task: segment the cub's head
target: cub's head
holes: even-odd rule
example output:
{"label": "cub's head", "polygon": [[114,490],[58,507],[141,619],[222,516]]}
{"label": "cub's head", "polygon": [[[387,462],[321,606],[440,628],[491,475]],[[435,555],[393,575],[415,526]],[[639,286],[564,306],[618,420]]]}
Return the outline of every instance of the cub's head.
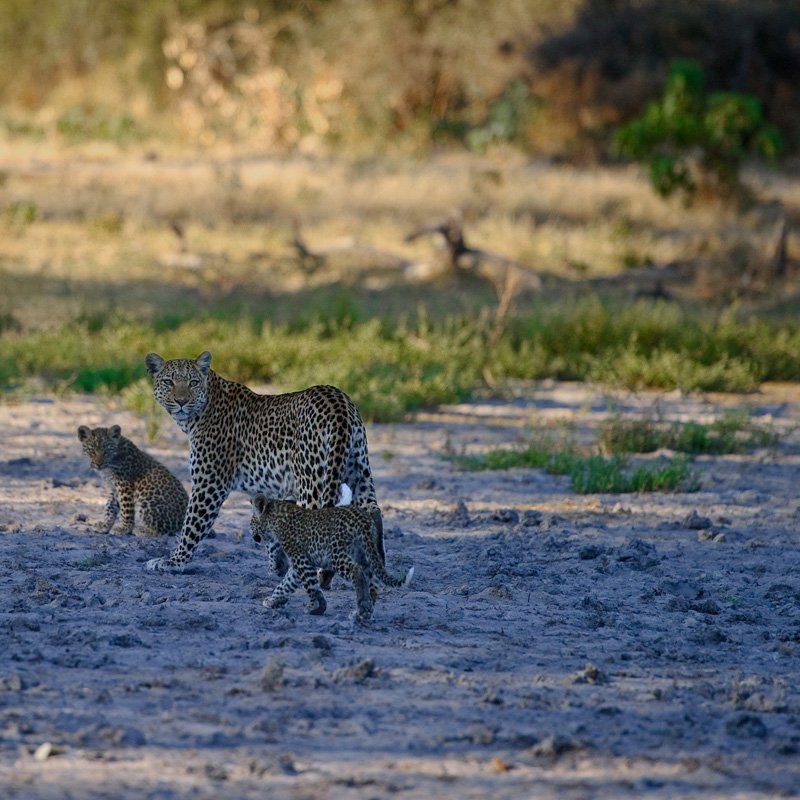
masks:
{"label": "cub's head", "polygon": [[80,426],[77,431],[79,440],[81,441],[83,450],[89,459],[92,467],[99,470],[111,466],[114,462],[120,444],[121,432],[120,426],[114,425],[109,428],[101,427],[91,429],[86,426]]}
{"label": "cub's head", "polygon": [[252,500],[253,512],[250,523],[250,529],[254,540],[260,544],[264,539],[277,537],[275,526],[276,521],[297,512],[298,508],[294,502],[282,500],[269,499],[261,492],[255,494]]}
{"label": "cub's head", "polygon": [[146,357],[145,362],[149,373],[153,379],[154,397],[179,424],[187,421],[204,409],[208,400],[209,384],[209,369],[212,355],[208,352],[204,352],[195,359],[181,359],[165,360],[155,353],[149,353]]}

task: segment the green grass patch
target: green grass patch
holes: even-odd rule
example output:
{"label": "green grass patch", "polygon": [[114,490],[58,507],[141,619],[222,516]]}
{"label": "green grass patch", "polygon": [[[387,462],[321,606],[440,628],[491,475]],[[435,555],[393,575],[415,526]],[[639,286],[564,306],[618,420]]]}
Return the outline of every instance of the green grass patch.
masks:
{"label": "green grass patch", "polygon": [[697,476],[691,471],[689,458],[684,455],[673,458],[664,463],[631,467],[628,460],[619,454],[607,458],[600,455],[582,455],[570,449],[556,450],[546,445],[536,444],[525,448],[515,449],[490,450],[483,454],[451,458],[458,468],[469,471],[496,470],[515,468],[540,468],[551,474],[569,475],[572,490],[579,494],[611,493],[696,491],[699,486]]}
{"label": "green grass patch", "polygon": [[538,432],[526,447],[494,449],[475,455],[454,457],[450,459],[460,469],[471,471],[529,468],[542,469],[551,474],[569,476],[572,490],[579,494],[647,492],[658,491],[695,491],[699,486],[696,475],[692,472],[688,456],[682,455],[664,462],[631,467],[629,459],[619,454],[608,456],[580,453],[569,430],[565,430],[558,437],[549,432]]}
{"label": "green grass patch", "polygon": [[[0,387],[13,388],[34,377],[54,387],[70,386],[81,391],[120,391],[144,377],[143,358],[151,350],[167,357],[194,357],[204,350],[212,351],[214,368],[225,377],[248,383],[271,383],[286,391],[323,382],[338,385],[353,397],[367,420],[396,421],[417,409],[465,400],[478,390],[502,391],[503,381],[547,378],[600,381],[617,386],[690,390],[752,391],[764,380],[800,380],[800,323],[736,322],[731,314],[710,320],[665,304],[639,303],[622,309],[593,300],[570,305],[537,303],[519,311],[498,330],[491,314],[429,318],[424,312],[402,319],[363,318],[356,304],[343,305],[315,319],[278,325],[252,313],[200,313],[186,320],[181,315],[129,317],[101,308],[45,330],[0,329]],[[707,430],[705,445],[696,443],[703,433],[685,426],[679,433],[693,444],[683,445],[675,430],[673,449],[711,453],[725,441],[743,439],[723,426]],[[654,447],[646,442],[631,449],[645,451]]]}
{"label": "green grass patch", "polygon": [[597,454],[575,461],[569,474],[573,490],[579,494],[696,491],[699,487],[699,480],[690,467],[689,459],[685,456],[677,456],[663,464],[651,465],[639,465],[630,470],[627,460],[617,455],[607,459]]}
{"label": "green grass patch", "polygon": [[617,416],[606,422],[601,429],[598,442],[601,450],[608,454],[631,453],[647,453],[663,448],[689,454],[707,454],[720,455],[747,452],[760,447],[773,446],[778,440],[777,434],[770,428],[756,424],[745,414],[738,412],[723,415],[720,419],[708,424],[692,422],[664,425],[652,420],[642,419],[627,420]]}

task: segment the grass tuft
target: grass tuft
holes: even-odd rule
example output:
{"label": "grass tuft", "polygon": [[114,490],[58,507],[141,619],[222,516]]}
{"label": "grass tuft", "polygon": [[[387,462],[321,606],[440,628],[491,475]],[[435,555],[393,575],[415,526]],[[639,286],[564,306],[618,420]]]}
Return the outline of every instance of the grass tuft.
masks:
{"label": "grass tuft", "polygon": [[535,444],[524,449],[512,450],[492,450],[480,455],[462,456],[451,459],[458,468],[469,471],[500,470],[515,468],[541,468],[551,474],[569,475],[572,490],[579,494],[611,493],[695,491],[699,488],[698,476],[691,471],[688,457],[684,455],[675,457],[662,464],[654,465],[640,465],[630,470],[628,460],[620,455],[614,455],[608,458],[596,454],[585,456],[569,449],[556,451]]}
{"label": "grass tuft", "polygon": [[689,454],[707,454],[720,455],[746,452],[755,449],[774,445],[779,440],[775,431],[752,422],[746,414],[735,412],[724,415],[710,424],[692,422],[661,425],[651,420],[627,420],[617,416],[606,422],[602,427],[599,438],[600,449],[606,454],[633,453],[647,453],[663,448]]}

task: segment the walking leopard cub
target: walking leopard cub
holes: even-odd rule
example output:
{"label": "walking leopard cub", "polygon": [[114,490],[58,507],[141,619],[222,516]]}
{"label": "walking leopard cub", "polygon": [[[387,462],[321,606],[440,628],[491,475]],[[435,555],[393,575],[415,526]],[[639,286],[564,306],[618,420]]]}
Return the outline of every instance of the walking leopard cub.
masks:
{"label": "walking leopard cub", "polygon": [[361,621],[370,620],[377,595],[376,578],[385,585],[395,587],[408,585],[413,575],[413,567],[401,577],[388,574],[376,545],[377,535],[375,518],[368,509],[352,506],[340,506],[306,510],[289,501],[271,500],[261,493],[257,493],[252,500],[254,510],[251,520],[251,533],[256,542],[266,544],[273,559],[272,549],[279,545],[288,558],[290,567],[270,597],[263,602],[266,607],[276,608],[285,605],[290,595],[302,584],[310,597],[308,613],[321,616],[326,610],[326,604],[317,575],[317,568],[336,571],[353,584],[356,594],[356,616]]}
{"label": "walking leopard cub", "polygon": [[[93,468],[101,472],[110,490],[103,522],[97,527],[104,533],[129,534],[133,532],[137,507],[143,535],[153,536],[178,533],[181,529],[188,504],[188,495],[182,484],[168,469],[121,434],[120,426],[114,425],[108,428],[102,427],[91,429],[86,426],[78,427],[78,437]],[[113,527],[121,511],[119,526]]]}

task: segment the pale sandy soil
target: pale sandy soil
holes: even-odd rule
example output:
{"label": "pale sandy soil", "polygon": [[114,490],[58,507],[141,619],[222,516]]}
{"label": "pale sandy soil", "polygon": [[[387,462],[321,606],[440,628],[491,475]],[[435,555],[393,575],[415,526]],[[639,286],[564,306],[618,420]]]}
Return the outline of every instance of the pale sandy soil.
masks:
{"label": "pale sandy soil", "polygon": [[[773,387],[753,397],[607,396],[600,390],[568,384],[532,388],[520,401],[457,406],[404,425],[369,425],[372,461],[386,525],[389,567],[416,566],[412,587],[383,592],[369,628],[353,625],[354,593],[337,578],[323,618],[306,616],[302,595],[278,612],[260,605],[275,582],[246,530],[250,507],[243,496],[232,497],[186,575],[146,573],[145,561],[169,551],[165,540],[97,535],[89,527],[102,516],[104,490],[80,451],[75,428],[117,422],[134,441],[144,444],[144,424],[126,412],[93,398],[36,398],[0,405],[0,783],[3,798],[459,798],[761,798],[796,795],[800,787],[800,387]],[[749,406],[782,433],[778,446],[743,456],[697,458],[702,487],[694,494],[576,496],[565,478],[525,469],[493,473],[459,473],[442,455],[515,441],[530,423],[572,422],[583,437],[614,409],[641,414],[657,406],[665,418],[709,420],[724,406]],[[185,441],[166,418],[159,439],[147,448],[187,481]],[[690,512],[707,519],[708,528],[690,527]]]}

